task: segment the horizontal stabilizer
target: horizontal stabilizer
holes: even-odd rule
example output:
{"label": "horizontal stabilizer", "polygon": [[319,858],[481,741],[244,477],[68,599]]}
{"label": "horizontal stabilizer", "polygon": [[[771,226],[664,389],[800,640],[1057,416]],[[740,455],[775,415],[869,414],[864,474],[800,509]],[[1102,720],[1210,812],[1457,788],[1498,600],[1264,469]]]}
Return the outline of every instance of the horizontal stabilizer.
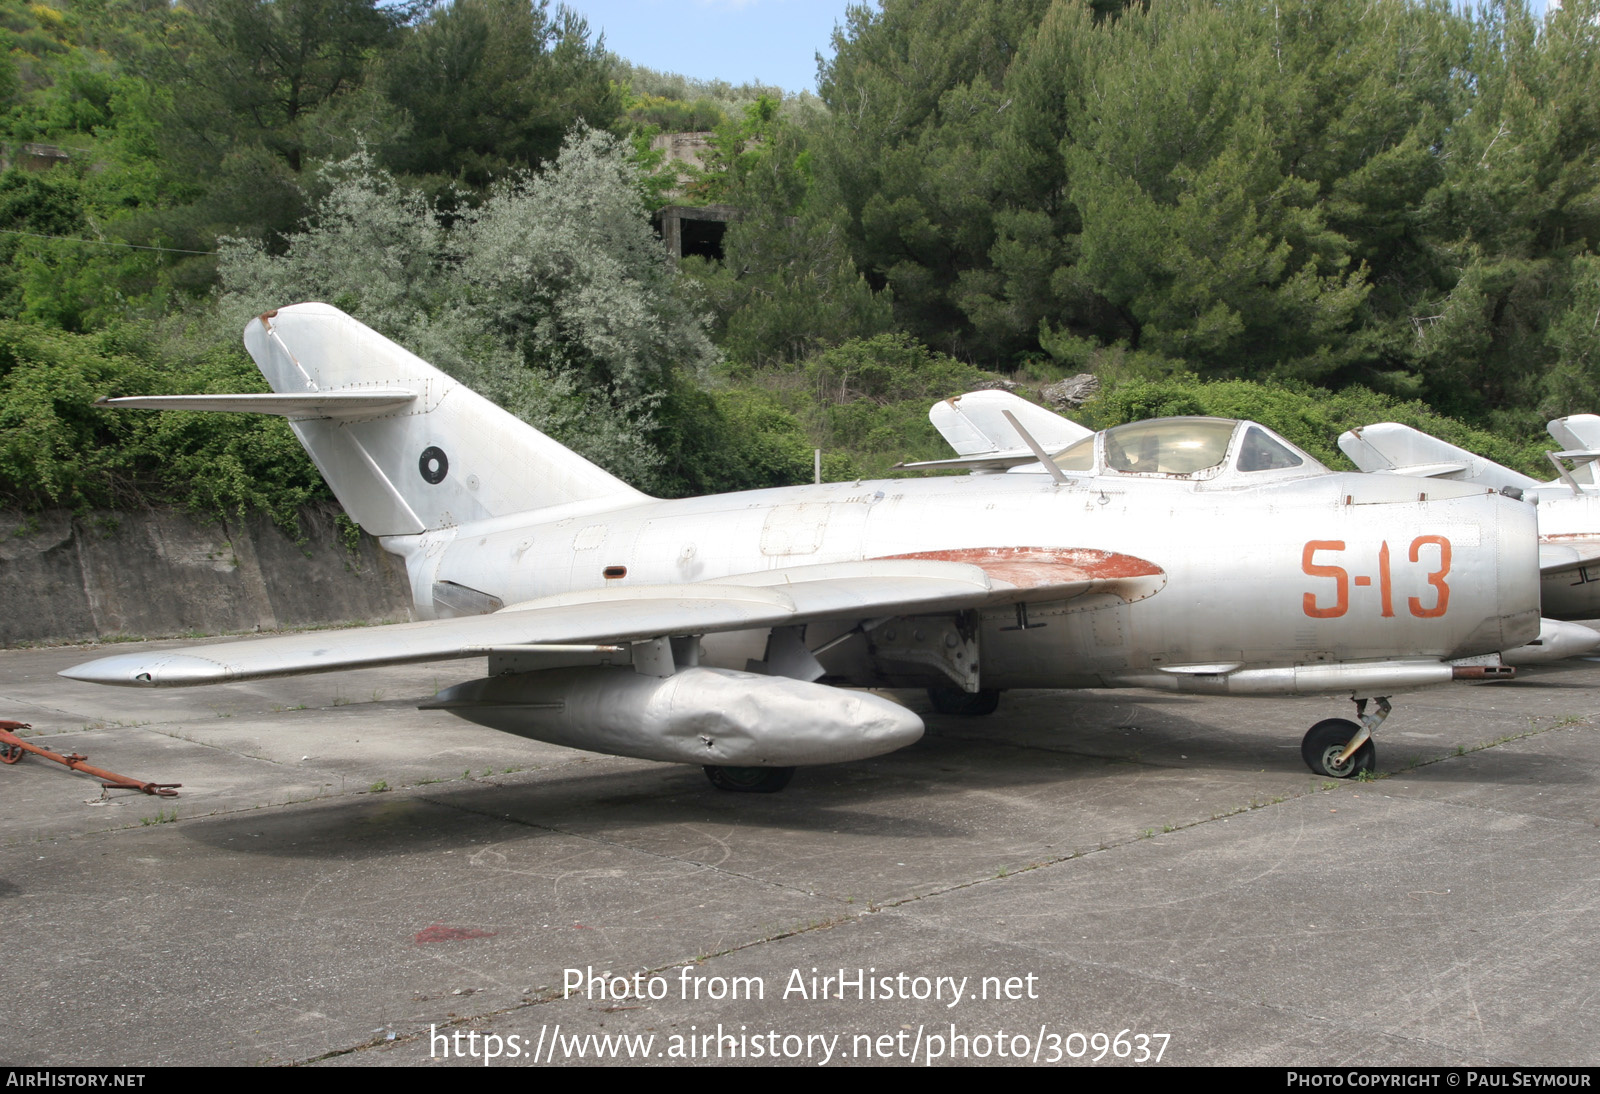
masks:
{"label": "horizontal stabilizer", "polygon": [[1037,463],[1037,459],[1032,452],[1026,449],[1016,451],[998,452],[987,455],[963,457],[931,461],[904,462],[894,465],[895,469],[913,470],[918,469],[968,469],[974,471],[1001,472],[1030,463]]}
{"label": "horizontal stabilizer", "polygon": [[1389,468],[1386,473],[1423,478],[1456,478],[1469,471],[1469,464],[1459,461],[1425,464],[1416,464]]}
{"label": "horizontal stabilizer", "polygon": [[413,403],[418,396],[414,391],[397,389],[284,394],[251,394],[142,396],[98,399],[94,405],[105,409],[128,408],[166,410],[254,413],[283,416],[295,420],[329,418],[348,420],[373,416],[402,409]]}

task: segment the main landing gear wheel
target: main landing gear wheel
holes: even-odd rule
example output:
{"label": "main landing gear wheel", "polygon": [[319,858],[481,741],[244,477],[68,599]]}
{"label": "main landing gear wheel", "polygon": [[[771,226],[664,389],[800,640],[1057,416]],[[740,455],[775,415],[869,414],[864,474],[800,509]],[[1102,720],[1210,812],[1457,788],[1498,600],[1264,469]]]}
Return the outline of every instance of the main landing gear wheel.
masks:
{"label": "main landing gear wheel", "polygon": [[1363,728],[1357,722],[1338,718],[1321,721],[1312,726],[1302,740],[1302,757],[1315,774],[1342,779],[1375,770],[1375,746],[1370,739],[1364,742],[1351,757],[1341,764],[1335,762],[1351,740]]}
{"label": "main landing gear wheel", "polygon": [[1000,694],[999,689],[984,689],[972,694],[956,687],[943,686],[926,689],[929,699],[938,714],[965,716],[984,716],[994,713],[998,705]]}
{"label": "main landing gear wheel", "polygon": [[708,779],[716,789],[733,792],[760,793],[775,793],[785,788],[795,773],[795,767],[735,767],[706,765],[703,769]]}

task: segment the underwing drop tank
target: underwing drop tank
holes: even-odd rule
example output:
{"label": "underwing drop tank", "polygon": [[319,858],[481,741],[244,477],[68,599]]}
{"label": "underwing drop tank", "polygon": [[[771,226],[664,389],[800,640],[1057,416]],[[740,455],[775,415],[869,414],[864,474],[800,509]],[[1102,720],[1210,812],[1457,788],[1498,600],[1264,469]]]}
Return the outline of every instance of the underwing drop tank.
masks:
{"label": "underwing drop tank", "polygon": [[603,667],[509,674],[471,681],[443,690],[420,708],[445,710],[468,721],[521,736],[585,750],[670,762],[732,767],[788,767],[851,761],[888,753],[919,740],[925,728],[917,714],[882,696],[791,679],[724,669],[693,667],[664,678],[639,674],[628,668]]}

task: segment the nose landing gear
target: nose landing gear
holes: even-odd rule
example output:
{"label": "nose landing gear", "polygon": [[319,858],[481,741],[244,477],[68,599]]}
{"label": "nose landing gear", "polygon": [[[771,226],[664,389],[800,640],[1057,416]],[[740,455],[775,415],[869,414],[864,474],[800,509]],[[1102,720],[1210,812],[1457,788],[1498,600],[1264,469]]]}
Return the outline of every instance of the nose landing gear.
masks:
{"label": "nose landing gear", "polygon": [[1393,709],[1387,697],[1377,697],[1377,711],[1369,715],[1366,710],[1368,699],[1355,699],[1359,722],[1343,719],[1327,719],[1313,725],[1302,740],[1302,757],[1313,773],[1333,778],[1350,778],[1375,769],[1375,746],[1371,736]]}

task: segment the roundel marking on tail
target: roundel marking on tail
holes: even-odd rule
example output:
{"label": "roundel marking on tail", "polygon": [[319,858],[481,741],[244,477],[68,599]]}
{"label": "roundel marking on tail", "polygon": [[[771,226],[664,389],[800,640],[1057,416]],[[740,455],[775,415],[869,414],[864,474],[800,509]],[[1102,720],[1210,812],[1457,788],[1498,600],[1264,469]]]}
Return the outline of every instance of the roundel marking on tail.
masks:
{"label": "roundel marking on tail", "polygon": [[443,481],[448,471],[448,459],[444,451],[436,446],[430,446],[423,451],[419,460],[419,471],[424,480],[431,484],[437,484]]}

